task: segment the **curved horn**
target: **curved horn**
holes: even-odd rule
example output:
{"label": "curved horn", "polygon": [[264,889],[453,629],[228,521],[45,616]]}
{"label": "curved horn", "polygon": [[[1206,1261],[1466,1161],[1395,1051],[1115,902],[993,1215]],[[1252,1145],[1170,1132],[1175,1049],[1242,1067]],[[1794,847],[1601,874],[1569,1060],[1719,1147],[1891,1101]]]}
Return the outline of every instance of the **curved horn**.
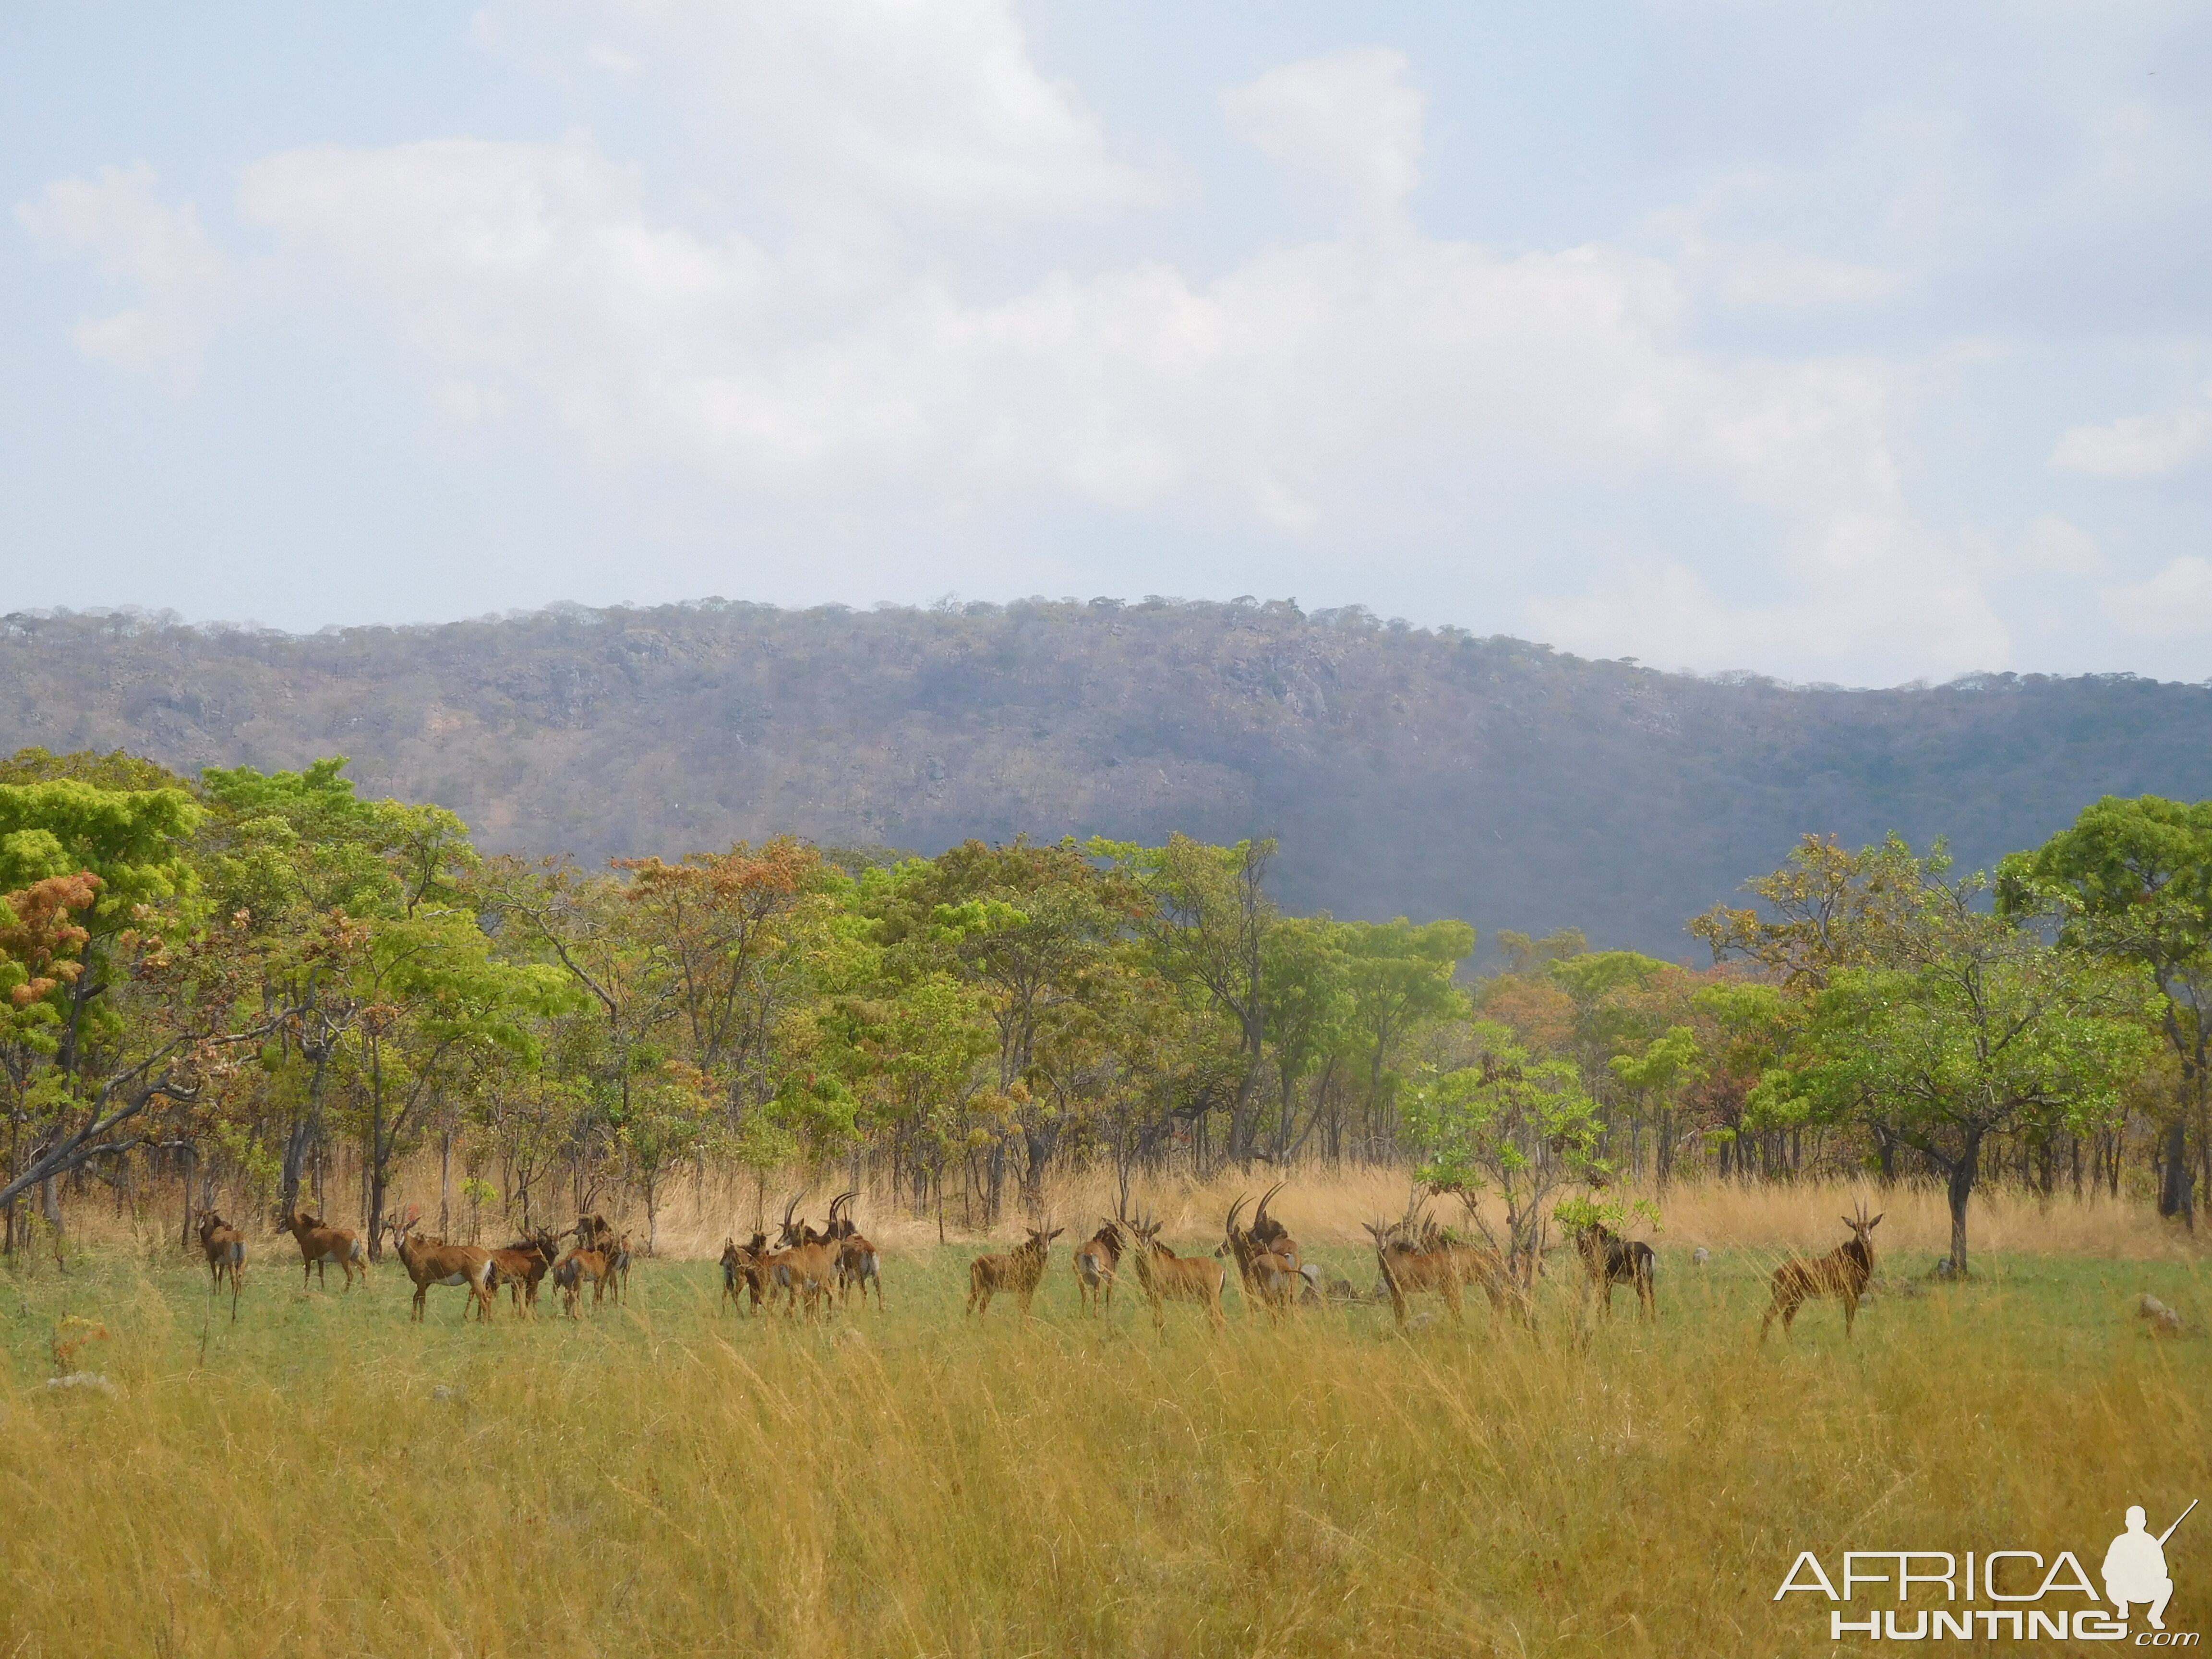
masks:
{"label": "curved horn", "polygon": [[1261,1199],[1255,1212],[1254,1226],[1255,1232],[1263,1228],[1267,1220],[1267,1211],[1269,1201],[1280,1192],[1286,1182],[1278,1181]]}
{"label": "curved horn", "polygon": [[782,1218],[783,1224],[787,1227],[791,1226],[797,1203],[805,1196],[803,1192],[794,1194],[787,1203]]}
{"label": "curved horn", "polygon": [[1224,1221],[1225,1231],[1232,1237],[1237,1233],[1237,1218],[1244,1204],[1248,1201],[1248,1195],[1241,1194],[1228,1212]]}

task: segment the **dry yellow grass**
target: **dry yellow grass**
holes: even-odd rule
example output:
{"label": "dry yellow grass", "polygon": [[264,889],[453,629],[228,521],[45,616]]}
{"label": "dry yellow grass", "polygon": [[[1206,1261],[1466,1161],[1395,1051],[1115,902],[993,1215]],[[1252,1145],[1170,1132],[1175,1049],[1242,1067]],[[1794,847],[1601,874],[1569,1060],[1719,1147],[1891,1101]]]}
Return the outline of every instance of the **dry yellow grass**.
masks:
{"label": "dry yellow grass", "polygon": [[[1583,1330],[1568,1274],[1553,1275],[1534,1339],[1471,1314],[1396,1336],[1385,1310],[1364,1306],[1271,1325],[1237,1309],[1218,1339],[1184,1310],[1159,1341],[1125,1289],[1106,1321],[1079,1319],[1066,1249],[1057,1247],[1034,1321],[961,1319],[967,1247],[897,1223],[885,1312],[799,1325],[721,1314],[710,1262],[644,1265],[629,1307],[583,1321],[463,1324],[460,1293],[434,1295],[428,1324],[408,1324],[404,1278],[386,1266],[362,1292],[301,1292],[280,1239],[255,1246],[237,1328],[209,1310],[204,1269],[153,1237],[93,1249],[68,1273],[20,1264],[0,1307],[0,1508],[9,1530],[0,1578],[0,1652],[25,1655],[599,1655],[1767,1654],[1828,1647],[1825,1604],[1770,1597],[1798,1549],[2013,1547],[2100,1554],[2130,1501],[2166,1516],[2212,1488],[2212,1342],[2146,1335],[2131,1298],[2154,1291],[2203,1332],[2212,1310],[2203,1255],[2122,1211],[2021,1208],[1985,1281],[1907,1294],[1894,1273],[1846,1346],[1832,1304],[1808,1310],[1795,1343],[1756,1344],[1766,1264],[1784,1243],[1834,1242],[1842,1194],[1680,1193],[1661,1240],[1660,1324]],[[1370,1187],[1291,1186],[1280,1207],[1333,1266],[1365,1283],[1360,1254],[1338,1242],[1404,1186],[1382,1176]],[[67,1314],[99,1317],[113,1334],[94,1357],[118,1391],[47,1389],[52,1329]],[[2212,1525],[2172,1542],[2174,1630],[2212,1625]],[[1152,1195],[1208,1243],[1233,1188]],[[1885,1235],[1917,1241],[1941,1214],[1890,1197]],[[688,1218],[687,1247],[730,1230],[713,1212]]]}

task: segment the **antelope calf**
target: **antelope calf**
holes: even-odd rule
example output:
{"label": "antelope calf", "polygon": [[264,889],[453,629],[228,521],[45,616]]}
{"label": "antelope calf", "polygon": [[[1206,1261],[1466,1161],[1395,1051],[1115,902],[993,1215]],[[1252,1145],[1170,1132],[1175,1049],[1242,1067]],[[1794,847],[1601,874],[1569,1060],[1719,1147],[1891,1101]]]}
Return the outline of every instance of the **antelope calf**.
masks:
{"label": "antelope calf", "polygon": [[1590,1290],[1601,1291],[1604,1317],[1611,1319],[1613,1286],[1620,1285],[1632,1285],[1639,1306],[1639,1317],[1656,1321],[1656,1254],[1647,1243],[1625,1240],[1601,1223],[1593,1222],[1577,1231],[1576,1246],[1584,1267],[1586,1296]]}
{"label": "antelope calf", "polygon": [[1872,1275],[1875,1256],[1869,1234],[1883,1217],[1880,1213],[1869,1219],[1863,1202],[1856,1206],[1856,1216],[1840,1218],[1854,1236],[1832,1251],[1817,1259],[1795,1258],[1783,1263],[1772,1274],[1772,1300],[1762,1322],[1760,1340],[1764,1343],[1773,1319],[1780,1314],[1786,1338],[1799,1308],[1808,1300],[1832,1296],[1843,1302],[1848,1340],[1851,1334],[1856,1308]]}
{"label": "antelope calf", "polygon": [[747,1310],[740,1298],[740,1291],[750,1292],[750,1311],[757,1315],[771,1281],[764,1262],[769,1253],[765,1234],[757,1231],[747,1245],[739,1246],[733,1238],[727,1239],[720,1260],[724,1284],[723,1298],[738,1304],[740,1311]]}
{"label": "antelope calf", "polygon": [[632,1235],[624,1231],[614,1243],[610,1254],[610,1261],[613,1274],[611,1284],[613,1297],[617,1303],[626,1303],[629,1277],[632,1261]]}
{"label": "antelope calf", "polygon": [[202,1212],[198,1231],[211,1275],[210,1295],[216,1293],[225,1275],[229,1278],[233,1292],[232,1320],[235,1322],[244,1259],[243,1237],[212,1210]]}
{"label": "antelope calf", "polygon": [[1033,1297],[1044,1270],[1049,1243],[1065,1230],[1057,1228],[1048,1231],[1030,1228],[1025,1243],[1010,1253],[984,1255],[971,1261],[969,1273],[971,1289],[965,1311],[976,1315],[987,1314],[993,1295],[1003,1291],[1015,1295],[1023,1317],[1029,1316]]}
{"label": "antelope calf", "polygon": [[1203,1308],[1212,1326],[1218,1331],[1225,1327],[1221,1299],[1226,1275],[1218,1260],[1208,1257],[1181,1258],[1158,1239],[1161,1223],[1152,1221],[1129,1224],[1136,1242],[1133,1254],[1137,1279],[1151,1305],[1156,1332],[1164,1332],[1165,1302],[1190,1302]]}
{"label": "antelope calf", "polygon": [[568,1251],[552,1270],[553,1281],[562,1295],[564,1314],[572,1318],[577,1318],[582,1282],[588,1278],[592,1285],[592,1304],[595,1308],[601,1304],[614,1272],[611,1255],[606,1251],[575,1247]]}
{"label": "antelope calf", "polygon": [[418,1322],[425,1317],[428,1289],[434,1285],[468,1288],[477,1316],[488,1322],[491,1318],[493,1276],[495,1271],[491,1252],[478,1247],[429,1243],[407,1222],[393,1221],[387,1225],[398,1255],[415,1285],[412,1317]]}
{"label": "antelope calf", "polygon": [[341,1265],[346,1289],[351,1290],[356,1271],[366,1282],[367,1261],[362,1242],[352,1230],[328,1227],[307,1212],[287,1213],[283,1218],[283,1226],[293,1234],[303,1252],[303,1290],[312,1272],[319,1285],[325,1283],[327,1265]]}
{"label": "antelope calf", "polygon": [[1090,1240],[1074,1248],[1073,1267],[1079,1284],[1079,1308],[1087,1312],[1110,1310],[1110,1297],[1122,1249],[1120,1224],[1113,1218],[1104,1218],[1103,1226]]}

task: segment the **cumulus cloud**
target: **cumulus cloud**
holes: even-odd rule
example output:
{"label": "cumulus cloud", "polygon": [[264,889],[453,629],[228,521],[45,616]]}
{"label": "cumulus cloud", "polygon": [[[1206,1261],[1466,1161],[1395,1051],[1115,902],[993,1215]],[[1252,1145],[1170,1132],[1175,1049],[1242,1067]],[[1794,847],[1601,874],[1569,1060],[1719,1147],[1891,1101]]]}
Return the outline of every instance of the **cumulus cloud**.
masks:
{"label": "cumulus cloud", "polygon": [[[1055,505],[1158,517],[1418,572],[1457,556],[1457,591],[1508,577],[1534,596],[1516,618],[1572,647],[1719,664],[1784,660],[1904,674],[2002,664],[2007,639],[1967,565],[1911,512],[1892,441],[1899,374],[1871,357],[1720,356],[1698,347],[1688,324],[1705,270],[1607,243],[1515,252],[1424,234],[1405,211],[1422,158],[1423,101],[1401,53],[1365,47],[1285,65],[1222,94],[1224,123],[1342,216],[1330,236],[1260,248],[1203,276],[1159,258],[1048,271],[990,298],[969,295],[896,236],[869,240],[860,276],[825,256],[818,224],[706,230],[659,207],[645,175],[581,134],[556,144],[448,138],[374,148],[314,145],[265,157],[241,170],[237,210],[296,293],[365,305],[422,368],[432,406],[448,420],[544,423],[612,488],[657,503],[684,493],[719,521],[831,511],[1006,524]],[[957,226],[978,214],[1080,214],[1140,204],[1154,185],[1116,160],[1073,96],[1036,72],[1005,0],[751,0],[727,6],[636,1],[550,14],[494,9],[486,35],[581,74],[726,85],[734,144],[787,119],[795,173],[832,198]],[[143,289],[148,316],[205,320],[224,270],[186,208],[163,208],[149,174],[57,185],[28,218],[54,244],[94,252]],[[1503,516],[1534,523],[1595,495],[1644,489],[1723,504],[1758,526],[1753,602],[1630,520],[1615,526],[1600,580],[1578,566],[1532,573],[1524,548],[1448,554]],[[1769,279],[1767,292],[1847,292],[1856,278],[1820,267]]]}
{"label": "cumulus cloud", "polygon": [[1159,198],[1160,182],[1109,155],[1101,127],[1067,87],[1047,79],[1036,66],[1011,0],[612,0],[548,5],[500,0],[478,16],[477,31],[486,44],[555,76],[587,70],[652,80],[663,96],[675,92],[688,118],[726,144],[801,216],[835,216],[863,205],[916,212],[1044,217],[1097,216]]}
{"label": "cumulus cloud", "polygon": [[1331,204],[1356,217],[1375,217],[1395,210],[1418,184],[1423,143],[1424,99],[1407,81],[1409,64],[1400,52],[1370,46],[1350,49],[1279,67],[1222,94],[1222,108],[1230,130]]}
{"label": "cumulus cloud", "polygon": [[2158,639],[2212,632],[2212,562],[2194,555],[2176,556],[2160,572],[2142,583],[2108,588],[2100,597],[2104,612],[2123,632],[2138,638]]}
{"label": "cumulus cloud", "polygon": [[109,283],[137,289],[141,302],[106,316],[82,319],[72,329],[72,340],[87,356],[137,373],[188,374],[196,365],[227,279],[226,263],[204,234],[191,204],[166,205],[157,198],[158,180],[152,167],[142,163],[52,183],[37,199],[17,205],[17,219],[44,249],[53,255],[86,257]]}
{"label": "cumulus cloud", "polygon": [[2124,418],[2107,425],[2080,425],[2063,433],[2050,458],[2053,466],[2104,477],[2146,477],[2168,472],[2198,457],[2212,442],[2212,410],[2197,408]]}

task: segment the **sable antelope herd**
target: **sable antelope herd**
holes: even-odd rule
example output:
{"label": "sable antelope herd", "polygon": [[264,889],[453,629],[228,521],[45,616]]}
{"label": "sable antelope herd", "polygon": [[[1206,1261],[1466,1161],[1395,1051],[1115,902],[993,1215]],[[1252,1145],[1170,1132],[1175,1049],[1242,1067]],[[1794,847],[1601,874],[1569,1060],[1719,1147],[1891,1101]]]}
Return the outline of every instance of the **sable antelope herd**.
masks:
{"label": "sable antelope herd", "polygon": [[[1481,1291],[1494,1316],[1534,1326],[1534,1298],[1497,1248],[1440,1226],[1418,1196],[1401,1220],[1365,1223],[1378,1269],[1375,1291],[1364,1296],[1310,1261],[1271,1206],[1284,1188],[1279,1182],[1262,1194],[1245,1224],[1248,1195],[1239,1195],[1223,1218],[1223,1243],[1209,1255],[1181,1256],[1161,1240],[1158,1219],[1110,1216],[1071,1251],[1080,1313],[1108,1314],[1116,1285],[1133,1281],[1162,1331],[1171,1304],[1195,1307],[1216,1330],[1224,1327],[1225,1261],[1234,1261],[1246,1309],[1277,1322],[1299,1307],[1387,1300],[1401,1330],[1408,1326],[1411,1298],[1433,1294],[1455,1323],[1463,1324],[1466,1292]],[[542,1228],[500,1249],[455,1244],[422,1234],[417,1209],[383,1224],[397,1257],[413,1284],[412,1319],[422,1320],[432,1285],[465,1289],[470,1313],[489,1322],[498,1287],[507,1285],[516,1316],[535,1316],[540,1286],[550,1278],[569,1318],[578,1318],[586,1284],[594,1308],[627,1299],[633,1239],[598,1214],[583,1215],[565,1237]],[[720,1257],[723,1300],[745,1314],[781,1309],[791,1318],[848,1306],[855,1289],[865,1310],[872,1288],[878,1313],[884,1309],[883,1255],[856,1225],[857,1189],[836,1194],[819,1231],[798,1212],[801,1194],[787,1202],[775,1242],[757,1229],[745,1243],[726,1239]],[[1831,1297],[1841,1302],[1847,1339],[1875,1273],[1872,1231],[1883,1218],[1861,1205],[1842,1221],[1851,1237],[1824,1256],[1790,1258],[1773,1271],[1760,1341],[1779,1316],[1786,1336],[1806,1302]],[[1640,1320],[1656,1322],[1656,1255],[1651,1246],[1593,1221],[1571,1233],[1586,1298],[1598,1297],[1601,1317],[1610,1320],[1615,1286],[1632,1289]],[[981,1319],[998,1294],[1012,1295],[1025,1318],[1045,1278],[1052,1246],[1065,1228],[1033,1226],[1016,1249],[977,1255],[969,1263],[966,1314]],[[304,1289],[325,1285],[328,1266],[339,1266],[346,1291],[368,1274],[361,1237],[295,1208],[282,1222],[301,1250]],[[243,1234],[212,1209],[203,1209],[195,1220],[214,1297],[228,1280],[235,1322],[246,1255]],[[1460,1194],[1469,1223],[1483,1231],[1473,1199]]]}

